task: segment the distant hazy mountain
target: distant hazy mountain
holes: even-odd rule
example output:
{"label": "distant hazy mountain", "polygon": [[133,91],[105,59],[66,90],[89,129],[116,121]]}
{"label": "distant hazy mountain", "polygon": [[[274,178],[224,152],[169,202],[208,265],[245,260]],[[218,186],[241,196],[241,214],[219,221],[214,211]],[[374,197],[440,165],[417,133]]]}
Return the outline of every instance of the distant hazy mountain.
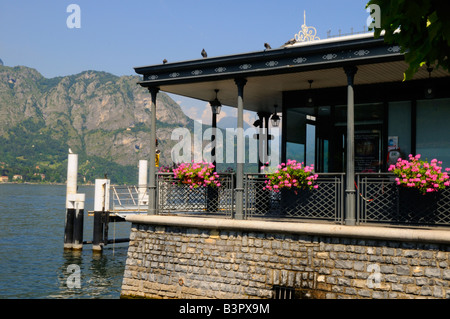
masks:
{"label": "distant hazy mountain", "polygon": [[[218,121],[217,126],[218,127],[223,129],[230,128],[237,128],[237,121],[236,117],[224,117]],[[251,127],[248,123],[244,121],[244,130],[245,130]]]}
{"label": "distant hazy mountain", "polygon": [[[79,164],[82,178],[92,182],[95,178],[102,178],[105,173],[121,182],[128,182],[137,172],[137,164],[140,159],[148,159],[149,152],[151,123],[150,108],[150,95],[148,91],[137,84],[139,76],[125,76],[119,77],[108,73],[95,71],[86,71],[79,74],[48,79],[43,77],[38,71],[24,66],[12,67],[0,66],[0,173],[4,175],[16,173],[26,175],[29,180],[36,179],[42,172],[46,172],[46,181],[52,177],[57,181],[59,175],[65,175],[65,162],[69,148],[80,155]],[[158,148],[162,150],[161,165],[171,162],[170,151],[174,142],[170,139],[172,130],[177,127],[191,127],[194,123],[168,95],[160,93],[157,100],[157,137],[159,141]],[[117,175],[127,175],[120,179]]]}

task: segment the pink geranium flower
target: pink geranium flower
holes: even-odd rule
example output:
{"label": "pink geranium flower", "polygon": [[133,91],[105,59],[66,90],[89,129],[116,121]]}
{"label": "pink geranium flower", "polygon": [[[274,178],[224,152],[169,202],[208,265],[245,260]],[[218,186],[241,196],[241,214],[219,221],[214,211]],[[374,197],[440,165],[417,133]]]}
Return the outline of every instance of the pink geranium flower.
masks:
{"label": "pink geranium flower", "polygon": [[219,176],[217,172],[214,172],[214,164],[205,162],[197,163],[191,162],[193,163],[181,163],[177,168],[173,170],[174,177],[179,180],[179,184],[189,184],[190,189],[195,188],[209,186],[220,187]]}
{"label": "pink geranium flower", "polygon": [[438,161],[437,159],[433,159],[430,163],[420,160],[421,156],[419,153],[417,156],[409,155],[409,161],[407,160],[399,159],[395,165],[391,165],[388,170],[394,173],[397,177],[395,180],[398,185],[412,188],[416,188],[423,194],[438,191],[450,185],[450,182],[448,174],[449,168],[445,168],[445,172],[442,172],[442,161]]}
{"label": "pink geranium flower", "polygon": [[[314,173],[314,165],[306,166],[305,167],[304,163],[299,163],[294,160],[287,160],[287,162],[282,164],[278,165],[278,169],[271,173],[266,174],[267,179],[265,182],[266,185],[264,189],[273,191],[277,192],[283,189],[307,189],[311,190],[316,189],[320,186],[316,182],[318,175]],[[265,166],[264,169],[268,169]]]}

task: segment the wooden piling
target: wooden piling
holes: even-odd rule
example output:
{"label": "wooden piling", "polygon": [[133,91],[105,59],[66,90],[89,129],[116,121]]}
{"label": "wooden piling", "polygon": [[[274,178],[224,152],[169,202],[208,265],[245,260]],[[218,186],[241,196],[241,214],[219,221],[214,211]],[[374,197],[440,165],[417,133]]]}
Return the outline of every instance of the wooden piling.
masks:
{"label": "wooden piling", "polygon": [[64,238],[64,249],[72,249],[73,241],[73,231],[74,219],[75,211],[72,209],[66,209],[65,225]]}
{"label": "wooden piling", "polygon": [[108,219],[109,204],[110,198],[109,194],[110,184],[110,180],[106,179],[96,179],[95,182],[94,212],[93,239],[92,244],[92,248],[94,252],[101,252],[103,248],[107,243]]}
{"label": "wooden piling", "polygon": [[93,233],[92,250],[95,252],[101,252],[103,248],[104,244],[103,239],[103,228],[104,230],[103,224],[104,226],[103,219],[103,212],[99,211],[95,211],[97,212],[94,212],[94,220]]}
{"label": "wooden piling", "polygon": [[72,249],[75,250],[81,250],[83,246],[83,240],[84,220],[84,209],[77,209],[75,210],[74,221],[73,238],[73,242]]}

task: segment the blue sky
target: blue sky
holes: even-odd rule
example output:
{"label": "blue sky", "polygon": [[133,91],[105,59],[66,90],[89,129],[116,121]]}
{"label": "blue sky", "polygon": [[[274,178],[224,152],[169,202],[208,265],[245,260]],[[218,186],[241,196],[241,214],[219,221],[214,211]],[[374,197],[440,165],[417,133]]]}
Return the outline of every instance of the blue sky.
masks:
{"label": "blue sky", "polygon": [[[164,58],[172,62],[201,58],[200,52],[204,47],[210,57],[263,50],[265,41],[278,48],[295,35],[303,23],[303,12],[306,11],[306,25],[316,27],[319,38],[326,38],[328,29],[333,35],[339,32],[362,31],[369,15],[364,8],[368,0],[308,1],[280,0],[276,1],[260,0],[230,0],[226,1],[204,0],[69,0],[0,0],[0,57],[7,66],[23,65],[34,68],[48,78],[79,73],[86,70],[106,71],[116,75],[135,75],[133,67],[147,65],[160,64]],[[80,28],[68,28],[66,20],[73,13],[65,11],[70,4],[77,4],[80,9]],[[189,105],[194,113],[198,103],[175,97],[186,109]]]}

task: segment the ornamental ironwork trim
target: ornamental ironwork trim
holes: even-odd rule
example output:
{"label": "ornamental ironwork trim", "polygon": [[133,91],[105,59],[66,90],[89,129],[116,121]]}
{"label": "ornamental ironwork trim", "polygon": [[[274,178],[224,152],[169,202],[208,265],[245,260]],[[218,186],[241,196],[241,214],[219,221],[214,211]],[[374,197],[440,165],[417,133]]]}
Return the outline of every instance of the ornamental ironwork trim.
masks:
{"label": "ornamental ironwork trim", "polygon": [[308,42],[313,41],[320,40],[320,38],[316,36],[317,32],[316,28],[312,27],[308,27],[306,24],[306,14],[304,10],[304,23],[301,27],[301,30],[296,34],[295,35],[295,40],[298,42]]}

